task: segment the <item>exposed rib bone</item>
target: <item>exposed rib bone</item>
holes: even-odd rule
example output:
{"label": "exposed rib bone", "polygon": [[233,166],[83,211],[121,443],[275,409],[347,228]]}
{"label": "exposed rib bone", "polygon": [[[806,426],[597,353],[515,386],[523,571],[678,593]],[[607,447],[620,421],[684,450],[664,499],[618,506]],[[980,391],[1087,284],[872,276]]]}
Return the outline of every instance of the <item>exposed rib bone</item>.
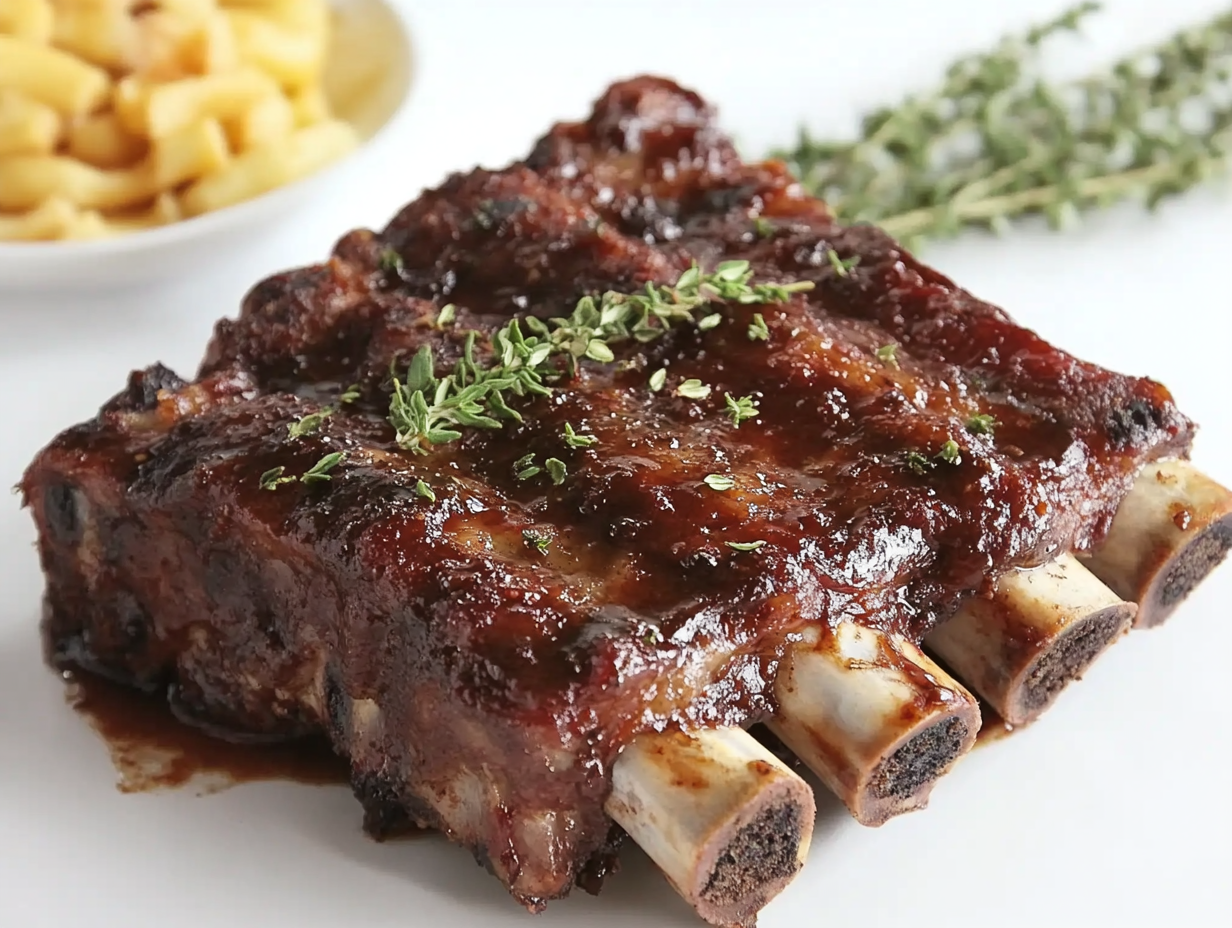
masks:
{"label": "exposed rib bone", "polygon": [[1105,540],[1086,565],[1119,596],[1138,602],[1137,627],[1151,627],[1162,623],[1188,594],[1224,559],[1232,545],[1232,492],[1204,475],[1186,461],[1167,461],[1145,466],[1121,505]]}
{"label": "exposed rib bone", "polygon": [[613,790],[605,809],[647,853],[703,919],[722,927],[751,924],[757,912],[792,880],[804,863],[812,833],[816,806],[811,789],[804,781],[742,729],[719,729],[687,734],[676,732],[641,735],[623,752],[613,768]]}
{"label": "exposed rib bone", "polygon": [[1041,568],[1011,572],[1000,578],[991,598],[971,597],[957,613],[928,634],[924,643],[1008,722],[1017,725],[1031,721],[1047,708],[1069,682],[1080,677],[1088,665],[1129,627],[1137,608],[1131,603],[1124,602],[1068,553]]}
{"label": "exposed rib bone", "polygon": [[776,693],[780,710],[769,726],[781,740],[837,794],[862,824],[879,825],[897,814],[924,807],[935,781],[973,744],[981,722],[976,699],[910,642],[848,622],[823,636],[816,627],[790,651],[779,671]]}

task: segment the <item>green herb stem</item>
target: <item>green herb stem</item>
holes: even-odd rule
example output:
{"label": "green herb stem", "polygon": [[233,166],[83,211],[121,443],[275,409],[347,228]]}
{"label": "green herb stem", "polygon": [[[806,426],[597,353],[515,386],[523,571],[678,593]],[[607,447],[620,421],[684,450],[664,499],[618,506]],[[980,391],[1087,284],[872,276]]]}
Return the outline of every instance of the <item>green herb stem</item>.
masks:
{"label": "green herb stem", "polygon": [[1041,214],[1058,227],[1077,216],[1137,195],[1150,206],[1194,187],[1225,166],[1232,144],[1232,10],[1179,33],[1152,48],[1133,54],[1084,79],[1050,84],[1039,69],[1039,51],[1048,39],[1076,29],[1099,5],[1085,2],[1018,37],[1005,39],[991,51],[957,60],[934,89],[867,115],[858,138],[851,141],[818,141],[803,132],[796,148],[782,153],[809,189],[824,200],[842,221],[871,221],[910,243],[956,235],[969,228],[1002,229],[1016,219]]}

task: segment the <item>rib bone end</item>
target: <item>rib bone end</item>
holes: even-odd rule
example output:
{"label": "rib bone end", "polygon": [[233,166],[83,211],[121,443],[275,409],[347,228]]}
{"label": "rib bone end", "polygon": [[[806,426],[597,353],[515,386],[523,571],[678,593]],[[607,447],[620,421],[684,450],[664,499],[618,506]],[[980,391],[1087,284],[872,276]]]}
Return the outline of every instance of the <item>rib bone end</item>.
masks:
{"label": "rib bone end", "polygon": [[1122,503],[1103,544],[1090,559],[1088,567],[1117,593],[1139,604],[1136,628],[1153,627],[1163,623],[1183,600],[1225,559],[1232,546],[1232,493],[1184,461],[1168,461],[1146,465]]}
{"label": "rib bone end", "polygon": [[1076,621],[1052,642],[1051,646],[1028,664],[1024,671],[1009,687],[1011,697],[996,709],[1007,723],[1021,725],[1031,722],[1050,706],[1068,684],[1081,678],[1089,666],[1113,643],[1131,628],[1137,609],[1133,604],[1121,602],[1090,614]]}
{"label": "rib bone end", "polygon": [[675,888],[707,922],[722,926],[752,925],[757,912],[789,883],[802,867],[811,840],[816,804],[810,786],[751,736],[737,728],[685,733],[643,734],[623,752],[613,770],[613,790],[606,809],[657,864]]}
{"label": "rib bone end", "polygon": [[981,723],[976,699],[910,642],[846,622],[824,637],[817,634],[793,648],[779,675],[776,692],[780,710],[768,726],[842,800],[860,823],[874,827],[897,815],[925,807],[936,780],[973,745]]}
{"label": "rib bone end", "polygon": [[1081,677],[1089,665],[1131,625],[1137,607],[1122,600],[1068,553],[1043,567],[1009,572],[999,579],[990,598],[973,597],[927,636],[925,644],[1007,722],[1018,726],[1032,721],[1047,709],[1069,683]]}

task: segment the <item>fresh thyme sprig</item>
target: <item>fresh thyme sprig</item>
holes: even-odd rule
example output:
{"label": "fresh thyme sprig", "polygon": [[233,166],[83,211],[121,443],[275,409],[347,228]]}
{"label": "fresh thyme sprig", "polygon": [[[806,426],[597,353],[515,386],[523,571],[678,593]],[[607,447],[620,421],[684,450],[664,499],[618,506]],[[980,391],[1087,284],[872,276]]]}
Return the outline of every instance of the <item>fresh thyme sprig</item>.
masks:
{"label": "fresh thyme sprig", "polygon": [[744,420],[755,418],[759,413],[759,405],[750,395],[734,399],[730,394],[724,393],[725,413],[737,429]]}
{"label": "fresh thyme sprig", "polygon": [[[437,378],[432,348],[421,346],[402,379],[391,369],[392,389],[388,418],[395,429],[398,446],[425,455],[431,446],[460,439],[464,428],[496,429],[505,421],[521,421],[521,414],[509,406],[506,398],[550,395],[554,383],[575,375],[582,359],[608,364],[616,360],[611,345],[631,340],[648,344],[676,325],[690,323],[703,330],[718,325],[724,317],[711,309],[715,303],[761,304],[785,302],[794,294],[812,289],[812,282],[755,283],[748,261],[727,261],[705,274],[696,265],[683,273],[672,287],[647,284],[641,293],[625,294],[609,291],[598,297],[583,297],[569,316],[544,321],[533,317],[512,320],[493,335],[491,357],[481,361],[476,355],[476,333],[468,333],[462,356],[451,374]],[[694,399],[705,399],[711,388],[688,379],[675,392]],[[651,376],[651,388],[656,391],[664,385],[667,373],[660,371]],[[555,483],[558,471],[563,479],[564,463],[547,461]]]}
{"label": "fresh thyme sprig", "polygon": [[1178,33],[1156,47],[1128,57],[1092,77],[1055,86],[1039,74],[1039,51],[1049,38],[1075,30],[1099,5],[1084,1],[1052,21],[1005,40],[992,51],[956,60],[936,89],[867,115],[856,141],[821,141],[803,131],[794,150],[776,153],[788,160],[803,182],[845,222],[872,221],[908,242],[948,237],[975,226],[999,231],[1018,218],[1041,213],[1056,227],[1080,214],[1137,195],[1153,206],[1166,197],[1188,190],[1225,165],[1232,146],[1232,11]]}

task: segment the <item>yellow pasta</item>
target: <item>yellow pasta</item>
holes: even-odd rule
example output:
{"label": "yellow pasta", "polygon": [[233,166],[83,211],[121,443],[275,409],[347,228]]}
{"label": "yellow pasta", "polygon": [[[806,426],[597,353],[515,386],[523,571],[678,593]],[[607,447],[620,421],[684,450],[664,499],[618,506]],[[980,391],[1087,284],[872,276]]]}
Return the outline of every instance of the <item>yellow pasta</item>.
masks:
{"label": "yellow pasta", "polygon": [[51,41],[57,47],[103,68],[119,70],[127,67],[132,53],[137,46],[137,20],[131,17],[122,4],[114,2],[74,3],[61,2],[57,7]]}
{"label": "yellow pasta", "polygon": [[351,127],[334,119],[323,81],[332,20],[328,0],[163,0],[139,7],[136,0],[0,0],[0,241],[31,241],[102,238],[148,229],[235,204],[312,173],[353,149],[359,140]]}
{"label": "yellow pasta", "polygon": [[326,96],[320,86],[312,86],[301,90],[293,94],[290,99],[297,127],[302,127],[333,118],[332,109]]}
{"label": "yellow pasta", "polygon": [[31,211],[14,215],[6,215],[0,211],[0,242],[29,241],[48,241],[64,238],[76,217],[76,211],[70,203],[60,198],[51,198]]}
{"label": "yellow pasta", "polygon": [[153,142],[150,165],[154,185],[160,189],[172,189],[186,182],[215,173],[227,164],[230,159],[226,138],[221,126],[216,120],[208,119],[182,128]]}
{"label": "yellow pasta", "polygon": [[171,193],[163,193],[158,196],[150,207],[145,210],[108,214],[95,210],[73,212],[62,237],[73,240],[84,240],[108,238],[154,228],[176,222],[184,218],[176,198]]}
{"label": "yellow pasta", "polygon": [[0,0],[0,34],[10,35],[27,41],[44,44],[51,40],[54,24],[54,13],[50,0]]}
{"label": "yellow pasta", "polygon": [[296,114],[291,101],[281,94],[273,94],[258,101],[252,106],[226,123],[227,138],[233,151],[241,152],[274,142],[289,135],[297,126]]}
{"label": "yellow pasta", "polygon": [[54,109],[15,91],[0,91],[0,156],[20,154],[46,154],[54,151],[61,129],[61,119]]}
{"label": "yellow pasta", "polygon": [[118,209],[137,205],[153,196],[150,172],[139,168],[105,171],[64,156],[17,156],[0,159],[0,210],[27,210],[52,197],[62,197],[81,208]]}
{"label": "yellow pasta", "polygon": [[73,123],[69,128],[67,142],[67,153],[72,157],[99,168],[118,168],[134,164],[145,156],[148,146],[145,139],[128,131],[114,112],[105,112],[86,117]]}
{"label": "yellow pasta", "polygon": [[227,119],[237,116],[264,97],[277,94],[278,88],[269,77],[256,70],[247,69],[231,73],[207,75],[135,87],[137,106],[130,114],[129,129],[138,129],[152,139],[157,139],[205,118]]}
{"label": "yellow pasta", "polygon": [[252,150],[239,156],[227,167],[194,183],[183,196],[183,204],[188,215],[196,215],[239,203],[309,175],[352,150],[358,141],[354,129],[345,123],[334,121],[319,124],[298,130],[284,140]]}
{"label": "yellow pasta", "polygon": [[302,28],[295,28],[258,13],[235,9],[228,14],[235,37],[241,61],[258,68],[275,78],[284,87],[294,89],[304,86],[318,79],[327,48],[327,32],[323,29],[316,29],[310,21]]}
{"label": "yellow pasta", "polygon": [[15,90],[71,116],[84,115],[99,107],[109,95],[111,81],[106,71],[84,62],[65,52],[46,46],[0,35],[0,90],[7,89]]}

